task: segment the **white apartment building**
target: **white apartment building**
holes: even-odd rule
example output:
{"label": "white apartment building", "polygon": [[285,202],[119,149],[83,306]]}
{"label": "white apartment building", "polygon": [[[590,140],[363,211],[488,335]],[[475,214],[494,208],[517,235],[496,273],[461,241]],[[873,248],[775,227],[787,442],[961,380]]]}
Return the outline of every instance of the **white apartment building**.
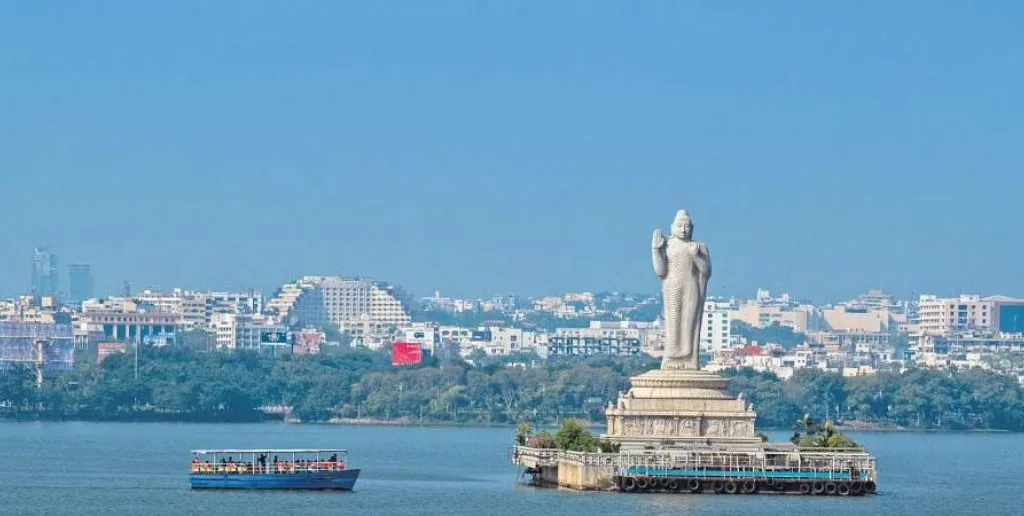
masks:
{"label": "white apartment building", "polygon": [[469,328],[454,326],[439,326],[438,329],[442,341],[462,343],[470,341],[472,337],[473,330]]}
{"label": "white apartment building", "polygon": [[217,349],[230,349],[259,350],[261,346],[261,335],[266,332],[281,332],[285,329],[276,323],[272,318],[264,315],[244,313],[237,314],[231,313],[215,313],[212,317],[211,329],[215,336],[215,344]]}
{"label": "white apartment building", "polygon": [[547,345],[548,351],[548,356],[582,356],[599,355],[622,356],[639,356],[642,351],[643,340],[642,339],[644,330],[637,328],[617,328],[593,327],[587,328],[557,328],[553,334],[549,336]]}
{"label": "white apartment building", "polygon": [[122,297],[109,297],[105,298],[96,298],[83,301],[82,306],[83,313],[92,312],[121,312],[130,310],[134,310],[134,303],[127,299]]}
{"label": "white apartment building", "polygon": [[709,353],[716,354],[732,346],[731,321],[730,313],[735,307],[733,303],[729,302],[709,300],[705,302],[701,333],[701,339],[700,346],[702,350]]}
{"label": "white apartment building", "polygon": [[282,321],[289,323],[291,316],[291,311],[300,297],[303,295],[306,290],[315,288],[317,281],[321,278],[309,277],[305,277],[295,282],[284,284],[273,298],[267,303],[266,308],[268,312],[276,313]]}
{"label": "white apartment building", "polygon": [[547,335],[545,333],[515,328],[492,326],[473,329],[447,326],[438,327],[439,337],[439,342],[457,345],[461,355],[467,357],[477,350],[481,350],[490,355],[505,355],[534,352],[542,357],[546,356]]}
{"label": "white apartment building", "polygon": [[999,326],[996,317],[996,301],[982,298],[976,295],[962,295],[957,298],[939,298],[933,295],[921,295],[918,302],[917,312],[919,321],[918,329],[921,334],[928,335],[947,335],[954,330],[981,329],[988,330]]}
{"label": "white apartment building", "polygon": [[401,329],[401,338],[402,342],[421,344],[422,348],[434,354],[437,347],[440,343],[440,332],[438,326],[431,323],[414,323]]}
{"label": "white apartment building", "polygon": [[261,313],[263,306],[263,295],[257,292],[236,293],[230,292],[202,292],[174,289],[171,293],[167,294],[146,290],[132,297],[134,302],[153,306],[157,310],[168,313],[181,314],[183,319],[183,330],[201,329],[214,329],[213,314],[224,314]]}
{"label": "white apartment building", "polygon": [[215,346],[217,350],[232,349],[236,349],[235,334],[237,323],[236,318],[234,314],[215,314],[212,319],[211,329],[214,334],[215,340]]}
{"label": "white apartment building", "polygon": [[357,339],[379,335],[409,324],[411,317],[399,293],[386,284],[367,279],[346,279],[338,277],[317,277],[307,276],[294,283],[284,285],[277,296],[267,304],[268,309],[276,312],[286,325],[319,328],[329,326],[352,332]]}
{"label": "white apartment building", "polygon": [[791,306],[769,305],[752,302],[747,302],[730,310],[730,319],[742,321],[750,326],[758,328],[765,328],[776,323],[780,325],[789,327],[798,332],[807,332],[811,327],[815,307],[809,305]]}
{"label": "white apartment building", "polygon": [[505,355],[521,353],[540,352],[539,344],[547,341],[543,335],[537,332],[515,328],[493,327],[489,329],[491,333],[491,341],[485,345],[485,351],[489,354],[496,354]]}

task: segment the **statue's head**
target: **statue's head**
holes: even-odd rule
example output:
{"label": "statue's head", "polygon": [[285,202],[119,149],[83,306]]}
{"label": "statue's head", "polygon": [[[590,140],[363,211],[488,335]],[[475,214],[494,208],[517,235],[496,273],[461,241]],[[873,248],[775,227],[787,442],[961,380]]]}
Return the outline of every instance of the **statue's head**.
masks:
{"label": "statue's head", "polygon": [[680,238],[685,241],[689,241],[692,237],[693,229],[693,225],[692,220],[686,210],[678,211],[671,228],[671,232],[673,236]]}

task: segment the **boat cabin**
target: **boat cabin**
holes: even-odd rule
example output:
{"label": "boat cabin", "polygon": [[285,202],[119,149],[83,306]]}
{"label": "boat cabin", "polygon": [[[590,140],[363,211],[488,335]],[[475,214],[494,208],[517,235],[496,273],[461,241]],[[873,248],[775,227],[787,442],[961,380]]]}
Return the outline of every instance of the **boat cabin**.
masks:
{"label": "boat cabin", "polygon": [[345,471],[347,461],[347,450],[343,449],[221,449],[219,450],[192,450],[191,474],[273,475],[294,474],[302,474],[337,471]]}

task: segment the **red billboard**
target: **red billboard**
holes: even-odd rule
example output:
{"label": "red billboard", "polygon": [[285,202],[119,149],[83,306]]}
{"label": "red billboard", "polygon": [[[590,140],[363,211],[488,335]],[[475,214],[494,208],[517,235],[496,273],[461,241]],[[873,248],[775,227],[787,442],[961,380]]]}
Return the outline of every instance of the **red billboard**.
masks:
{"label": "red billboard", "polygon": [[395,342],[392,346],[392,366],[417,365],[422,362],[422,345],[418,343]]}

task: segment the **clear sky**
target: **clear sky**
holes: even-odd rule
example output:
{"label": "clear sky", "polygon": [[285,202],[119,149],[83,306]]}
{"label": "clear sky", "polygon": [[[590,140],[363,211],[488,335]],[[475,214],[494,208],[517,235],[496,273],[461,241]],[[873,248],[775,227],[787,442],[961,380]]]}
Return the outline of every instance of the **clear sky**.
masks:
{"label": "clear sky", "polygon": [[32,247],[48,244],[63,262],[93,263],[100,291],[116,292],[123,279],[138,288],[272,288],[303,274],[372,275],[426,296],[435,289],[454,295],[543,294],[571,290],[657,291],[648,251],[653,228],[666,228],[680,207],[693,213],[696,238],[708,243],[715,263],[711,294],[746,295],[761,286],[821,301],[844,299],[873,286],[900,294],[975,292],[1024,296],[1024,202],[1024,41],[1022,4],[1010,2],[717,2],[580,2],[102,1],[88,2],[3,2],[0,6],[0,200],[5,220],[0,251],[0,294],[13,295],[28,288]]}

